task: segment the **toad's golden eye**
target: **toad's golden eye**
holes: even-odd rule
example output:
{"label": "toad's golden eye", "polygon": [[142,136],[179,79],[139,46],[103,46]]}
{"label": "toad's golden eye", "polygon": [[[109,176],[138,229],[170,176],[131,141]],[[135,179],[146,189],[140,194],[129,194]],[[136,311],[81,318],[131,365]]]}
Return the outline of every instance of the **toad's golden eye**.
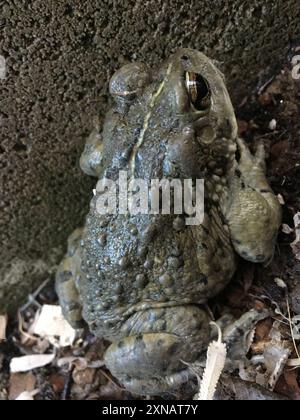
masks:
{"label": "toad's golden eye", "polygon": [[211,101],[211,93],[208,82],[204,77],[199,74],[192,72],[185,72],[185,79],[187,90],[189,95],[190,101],[195,108],[195,109],[200,111],[208,109],[210,105]]}

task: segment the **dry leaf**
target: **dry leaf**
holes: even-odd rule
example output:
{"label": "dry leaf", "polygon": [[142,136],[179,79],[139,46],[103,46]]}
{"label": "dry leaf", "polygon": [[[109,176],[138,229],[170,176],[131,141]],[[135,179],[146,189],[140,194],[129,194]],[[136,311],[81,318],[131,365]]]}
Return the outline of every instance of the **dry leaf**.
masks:
{"label": "dry leaf", "polygon": [[48,305],[44,305],[39,316],[36,321],[32,328],[32,333],[40,336],[47,339],[53,343],[53,339],[56,337],[59,337],[59,345],[62,347],[71,346],[74,341],[76,336],[76,332],[68,323],[63,316],[62,311],[60,306]]}
{"label": "dry leaf", "polygon": [[293,230],[289,225],[285,224],[283,224],[282,227],[282,232],[288,235],[289,235],[294,232],[294,228]]}
{"label": "dry leaf", "polygon": [[88,368],[84,370],[79,370],[75,369],[72,376],[75,383],[79,385],[86,386],[84,385],[92,384],[94,381],[96,373],[96,369],[92,369]]}
{"label": "dry leaf", "polygon": [[30,372],[28,373],[12,373],[10,376],[9,394],[9,398],[10,400],[14,400],[21,394],[26,391],[29,392],[34,390],[36,386],[36,379],[35,375]]}
{"label": "dry leaf", "polygon": [[105,362],[102,360],[89,361],[85,358],[72,356],[71,357],[67,357],[58,359],[57,362],[57,366],[59,367],[68,366],[68,370],[69,369],[73,366],[78,370],[84,370],[88,368],[97,369],[101,368],[105,366]]}
{"label": "dry leaf", "polygon": [[281,279],[279,278],[275,278],[274,281],[277,285],[279,287],[283,289],[287,289],[286,283]]}
{"label": "dry leaf", "polygon": [[10,365],[10,369],[12,373],[23,372],[27,372],[32,370],[38,368],[51,364],[55,357],[54,353],[50,355],[32,355],[14,358],[11,361]]}
{"label": "dry leaf", "polygon": [[66,383],[66,379],[65,375],[57,373],[53,373],[55,374],[52,374],[49,380],[53,389],[55,393],[61,393],[65,387]]}
{"label": "dry leaf", "polygon": [[284,337],[286,335],[288,327],[283,323],[276,321],[272,323],[270,329],[270,319],[263,330],[259,329],[265,324],[260,324],[257,329],[257,340],[251,347],[253,357],[251,359],[250,374],[253,374],[253,380],[258,384],[267,387],[273,391],[285,367],[293,349],[292,342],[285,340]]}
{"label": "dry leaf", "polygon": [[276,119],[272,119],[269,124],[269,129],[272,131],[276,130],[277,127],[277,123]]}
{"label": "dry leaf", "polygon": [[97,393],[97,399],[104,400],[123,400],[127,398],[127,391],[124,389],[120,387],[112,381],[108,381],[105,385],[101,386],[100,389]]}
{"label": "dry leaf", "polygon": [[243,133],[245,133],[249,129],[249,125],[247,121],[243,120],[239,120],[238,118],[237,122],[238,126],[238,132],[240,137]]}
{"label": "dry leaf", "polygon": [[70,357],[66,357],[58,359],[57,362],[57,366],[61,368],[61,367],[68,366],[68,369],[72,368],[71,367],[71,366],[75,366],[78,369],[84,370],[85,369],[88,367],[88,363],[86,359],[81,357],[71,356]]}
{"label": "dry leaf", "polygon": [[272,327],[273,323],[273,320],[270,316],[269,318],[265,318],[264,320],[258,322],[255,329],[255,335],[256,341],[260,341],[266,339],[268,339],[270,331]]}
{"label": "dry leaf", "polygon": [[6,338],[6,334],[7,320],[7,316],[5,315],[0,315],[0,341],[7,339]]}
{"label": "dry leaf", "polygon": [[291,244],[295,257],[299,260],[300,260],[300,212],[298,212],[294,217],[294,221],[296,237],[295,241]]}
{"label": "dry leaf", "polygon": [[246,356],[250,349],[254,336],[253,331],[255,331],[256,326],[258,322],[267,317],[269,317],[269,310],[262,310],[258,311],[253,309],[243,314],[239,319],[234,322],[227,325],[223,332],[223,341],[227,344],[228,356],[226,364],[226,368],[230,371],[234,371],[240,367],[240,362],[245,360]]}
{"label": "dry leaf", "polygon": [[282,195],[280,194],[277,195],[278,200],[281,205],[285,205],[285,201]]}
{"label": "dry leaf", "polygon": [[274,390],[278,380],[281,375],[289,357],[291,353],[291,349],[285,348],[283,343],[271,345],[265,349],[264,354],[264,363],[267,369],[268,379],[268,387],[270,390]]}
{"label": "dry leaf", "polygon": [[276,392],[289,397],[290,399],[295,400],[300,400],[300,388],[298,382],[298,371],[296,370],[291,370],[289,369],[284,371],[284,373],[281,377],[276,387]]}
{"label": "dry leaf", "polygon": [[292,367],[300,367],[300,358],[295,358],[297,359],[289,359],[287,362],[287,366]]}
{"label": "dry leaf", "polygon": [[279,400],[286,400],[286,398],[282,396],[268,390],[254,383],[244,381],[234,377],[226,377],[222,376],[221,385],[218,389],[216,396],[216,400],[232,400],[232,399],[245,401],[246,400],[254,401]]}
{"label": "dry leaf", "polygon": [[26,391],[19,395],[16,399],[16,400],[25,401],[34,401],[34,396],[38,394],[39,392],[38,388],[37,390],[30,391]]}
{"label": "dry leaf", "polygon": [[219,333],[218,341],[214,341],[209,345],[207,353],[207,358],[205,370],[203,376],[201,383],[199,392],[194,399],[199,400],[213,400],[217,385],[222,372],[225,366],[226,357],[227,353],[226,346],[222,341],[222,336],[221,331],[218,325],[217,326]]}

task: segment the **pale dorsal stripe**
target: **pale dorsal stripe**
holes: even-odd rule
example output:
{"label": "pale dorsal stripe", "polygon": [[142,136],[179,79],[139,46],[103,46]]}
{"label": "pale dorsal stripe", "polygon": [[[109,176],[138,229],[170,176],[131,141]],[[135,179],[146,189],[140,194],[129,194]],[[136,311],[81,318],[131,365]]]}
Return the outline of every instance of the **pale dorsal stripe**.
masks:
{"label": "pale dorsal stripe", "polygon": [[130,161],[131,171],[131,176],[134,177],[136,156],[140,147],[141,147],[144,141],[145,134],[148,128],[149,123],[151,116],[153,108],[155,105],[157,100],[161,94],[165,85],[167,79],[171,72],[172,68],[172,64],[171,63],[168,67],[166,74],[163,81],[162,82],[159,86],[157,90],[153,95],[151,99],[149,107],[150,107],[150,111],[147,114],[144,121],[143,127],[140,133],[138,140],[133,149],[133,150]]}

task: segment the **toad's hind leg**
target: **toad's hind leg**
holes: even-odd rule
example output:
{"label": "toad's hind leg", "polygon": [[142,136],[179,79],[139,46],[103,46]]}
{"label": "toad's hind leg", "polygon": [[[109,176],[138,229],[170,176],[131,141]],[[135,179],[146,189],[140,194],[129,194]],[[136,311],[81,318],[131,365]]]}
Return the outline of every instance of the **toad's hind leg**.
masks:
{"label": "toad's hind leg", "polygon": [[106,365],[114,376],[118,378],[125,387],[133,393],[145,395],[159,395],[163,393],[174,393],[193,376],[186,364],[195,361],[206,350],[209,339],[209,325],[210,319],[206,312],[199,307],[194,305],[161,308],[154,308],[138,312],[131,316],[119,331],[119,340],[114,342],[108,349],[105,355]]}
{"label": "toad's hind leg", "polygon": [[238,145],[240,154],[240,158],[235,175],[231,181],[231,188],[229,194],[229,201],[225,213],[229,226],[233,244],[237,253],[245,259],[254,262],[267,262],[271,260],[273,256],[278,232],[281,222],[281,210],[279,202],[272,190],[266,178],[265,152],[263,144],[260,145],[254,157],[242,140],[238,140]]}
{"label": "toad's hind leg", "polygon": [[82,318],[82,308],[77,287],[80,280],[81,272],[80,239],[81,240],[83,229],[78,229],[69,237],[68,244],[68,250],[66,255],[59,267],[56,276],[56,291],[59,297],[60,304],[62,308],[63,314],[72,327],[76,329],[84,327],[84,322]]}

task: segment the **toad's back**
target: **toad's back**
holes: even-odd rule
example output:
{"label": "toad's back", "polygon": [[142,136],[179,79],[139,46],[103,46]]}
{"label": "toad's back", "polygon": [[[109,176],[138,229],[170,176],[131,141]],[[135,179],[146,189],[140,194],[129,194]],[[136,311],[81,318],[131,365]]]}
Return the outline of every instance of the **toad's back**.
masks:
{"label": "toad's back", "polygon": [[[82,315],[94,333],[113,341],[106,354],[106,362],[111,371],[132,391],[144,394],[155,394],[175,389],[189,377],[182,361],[191,362],[197,359],[209,340],[209,316],[198,306],[222,290],[233,276],[236,264],[236,252],[249,261],[262,262],[272,258],[280,216],[279,205],[265,178],[263,148],[254,157],[237,137],[237,124],[222,75],[209,59],[199,52],[191,50],[179,50],[155,73],[140,63],[126,65],[114,75],[110,83],[110,91],[116,102],[107,115],[102,132],[95,130],[89,138],[81,160],[81,167],[87,174],[116,181],[124,171],[130,182],[139,179],[149,182],[154,179],[177,181],[205,179],[205,213],[203,223],[194,226],[186,225],[186,214],[100,214],[98,204],[103,198],[104,190],[97,188],[84,229],[76,231],[70,239],[68,254],[57,275],[57,288],[65,315],[74,326],[78,326]],[[234,158],[239,146],[240,162]]]}

